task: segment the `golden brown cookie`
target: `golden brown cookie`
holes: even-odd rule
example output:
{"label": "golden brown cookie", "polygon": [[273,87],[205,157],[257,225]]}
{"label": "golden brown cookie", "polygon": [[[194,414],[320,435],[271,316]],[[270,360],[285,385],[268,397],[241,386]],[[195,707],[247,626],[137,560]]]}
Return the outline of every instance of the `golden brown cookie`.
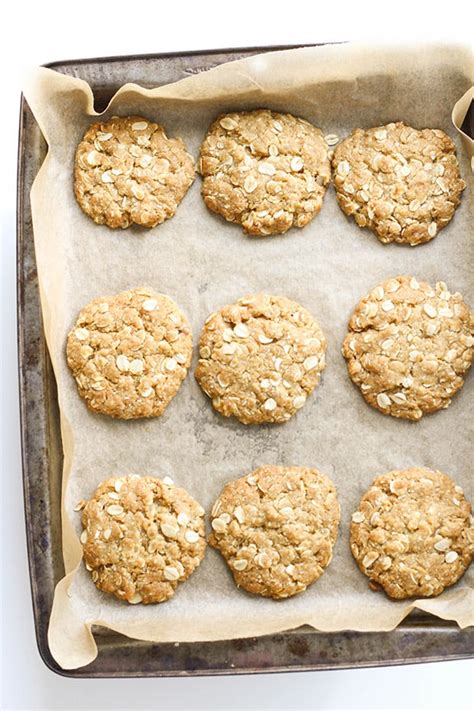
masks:
{"label": "golden brown cookie", "polygon": [[320,130],[304,120],[290,115],[262,109],[246,112],[235,112],[219,116],[211,126],[201,148],[200,169],[203,179],[202,193],[207,207],[229,221],[242,225],[244,231],[250,235],[263,236],[284,233],[293,226],[304,227],[319,213],[330,177],[330,165],[327,145]]}
{"label": "golden brown cookie", "polygon": [[431,240],[452,219],[466,183],[461,178],[454,143],[441,129],[426,129],[418,130],[398,122],[365,130],[357,129],[335,148],[332,161],[336,194],[339,205],[346,215],[353,215],[357,224],[372,230],[382,243],[395,242],[414,246]]}
{"label": "golden brown cookie", "polygon": [[463,574],[469,565],[474,554],[474,531],[470,517],[471,507],[459,486],[445,474],[425,468],[412,468],[404,471],[394,471],[378,476],[361,500],[357,511],[353,513],[350,536],[352,553],[360,569],[373,582],[380,584],[390,597],[400,599],[411,597],[427,597],[439,595],[445,588],[455,583]]}
{"label": "golden brown cookie", "polygon": [[331,560],[340,518],[340,510],[335,487],[329,478],[315,469],[292,466],[264,466],[255,470],[252,474],[230,482],[223,489],[212,510],[210,544],[221,552],[233,575],[237,585],[252,593],[276,599],[289,597],[301,592],[321,576]]}
{"label": "golden brown cookie", "polygon": [[309,312],[299,304],[284,297],[261,294],[246,296],[210,315],[204,325],[200,340],[200,357],[195,375],[202,389],[211,399],[214,408],[226,417],[234,416],[245,424],[277,423],[286,421],[304,405],[307,398],[317,385],[325,363],[326,340],[320,328]]}
{"label": "golden brown cookie", "polygon": [[91,124],[77,148],[75,159],[75,195],[82,210],[98,224],[105,224],[112,228],[126,228],[133,224],[151,228],[172,217],[194,179],[195,173],[194,161],[180,138],[168,138],[163,127],[140,116],[114,117],[107,121]]}
{"label": "golden brown cookie", "polygon": [[186,317],[171,299],[148,288],[139,288],[96,299],[82,309],[75,324],[67,338],[67,361],[78,386],[79,393],[92,411],[123,419],[160,416],[176,394],[190,366],[192,354],[192,338],[190,325]]}
{"label": "golden brown cookie", "polygon": [[458,292],[451,293],[444,282],[438,282],[433,289],[428,283],[409,276],[397,276],[375,287],[357,306],[349,323],[349,331],[344,341],[342,352],[347,361],[349,375],[369,404],[386,414],[411,420],[419,420],[423,415],[448,407],[454,394],[461,388],[474,357],[474,317]]}
{"label": "golden brown cookie", "polygon": [[199,565],[204,556],[206,544],[205,537],[204,510],[184,489],[174,486],[171,480],[134,476],[107,479],[101,483],[90,501],[79,503],[78,509],[83,508],[82,517],[83,531],[81,535],[85,563],[97,588],[133,604],[141,602],[145,604],[163,602],[173,596],[179,583],[185,581]]}

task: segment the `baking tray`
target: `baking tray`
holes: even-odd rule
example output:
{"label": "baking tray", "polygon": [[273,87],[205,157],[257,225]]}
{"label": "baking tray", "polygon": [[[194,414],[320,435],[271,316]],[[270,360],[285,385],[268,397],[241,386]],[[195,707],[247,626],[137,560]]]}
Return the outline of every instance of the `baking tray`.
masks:
{"label": "baking tray", "polygon": [[[418,611],[410,615],[394,631],[379,633],[360,633],[348,631],[336,633],[319,633],[309,627],[262,637],[212,642],[161,644],[137,641],[104,629],[95,630],[99,653],[95,661],[77,670],[62,671],[51,655],[46,639],[55,585],[64,575],[61,548],[61,478],[63,458],[56,384],[43,333],[29,194],[35,176],[46,154],[47,148],[38,126],[23,96],[20,111],[17,199],[17,273],[18,347],[24,498],[29,564],[35,627],[38,647],[42,659],[51,670],[65,676],[80,678],[103,677],[148,677],[260,673],[380,666],[469,658],[474,651],[474,629],[460,630],[457,625]],[[126,82],[135,82],[147,88],[162,85],[211,68],[225,62],[289,47],[256,48],[73,60],[52,63],[47,66],[65,74],[86,80],[93,89],[96,109],[102,111],[116,90]]]}

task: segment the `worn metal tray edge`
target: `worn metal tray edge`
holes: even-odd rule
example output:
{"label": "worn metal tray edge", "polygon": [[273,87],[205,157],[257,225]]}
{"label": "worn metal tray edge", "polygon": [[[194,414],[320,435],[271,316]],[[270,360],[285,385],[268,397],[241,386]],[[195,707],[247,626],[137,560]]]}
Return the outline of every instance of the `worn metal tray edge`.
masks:
{"label": "worn metal tray edge", "polygon": [[[155,644],[133,640],[117,634],[108,634],[98,638],[99,654],[96,660],[86,667],[75,670],[63,670],[52,657],[47,642],[47,631],[55,583],[64,573],[60,551],[61,443],[55,381],[43,333],[29,199],[31,184],[46,152],[39,130],[23,96],[20,107],[17,189],[17,268],[18,364],[20,398],[21,447],[25,514],[30,580],[37,647],[42,660],[50,670],[62,676],[80,678],[119,677],[194,676],[263,673],[398,665],[469,658],[474,647],[473,630],[460,630],[456,624],[420,613],[408,616],[393,632],[377,633],[344,632],[328,634],[318,632],[308,627],[263,637],[215,642],[176,644]],[[198,72],[220,63],[260,52],[294,48],[294,46],[265,47],[97,58],[51,62],[48,67],[77,75],[75,69],[97,64],[139,62],[143,60],[156,63],[187,58],[192,66],[199,59]],[[123,77],[116,77],[117,83],[123,83]],[[58,507],[54,521],[54,503]],[[114,86],[105,94],[113,94]]]}
{"label": "worn metal tray edge", "polygon": [[[201,57],[208,58],[222,54],[230,56],[234,59],[238,58],[238,55],[246,55],[307,47],[322,46],[329,43],[313,43],[309,44],[298,44],[263,46],[255,46],[239,48],[220,48],[208,50],[189,50],[168,52],[156,54],[150,53],[131,55],[111,55],[100,57],[83,57],[78,59],[58,60],[52,61],[43,66],[53,69],[74,65],[80,65],[92,63],[106,63],[131,60],[135,61],[178,58],[189,57]],[[330,44],[342,44],[345,42],[333,42]]]}

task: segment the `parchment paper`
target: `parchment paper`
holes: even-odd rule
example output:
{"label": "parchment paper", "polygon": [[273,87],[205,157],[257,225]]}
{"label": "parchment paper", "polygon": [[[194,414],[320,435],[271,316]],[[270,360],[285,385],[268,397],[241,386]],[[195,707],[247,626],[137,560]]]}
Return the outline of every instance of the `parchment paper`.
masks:
{"label": "parchment paper", "polygon": [[[468,48],[443,46],[393,47],[342,45],[277,52],[231,63],[158,89],[147,90],[128,83],[114,96],[105,115],[136,113],[161,122],[171,135],[182,135],[195,157],[210,120],[221,110],[267,107],[300,115],[328,132],[344,136],[355,126],[368,127],[399,119],[417,127],[441,127],[458,142],[462,173],[468,185],[462,203],[450,225],[431,243],[414,248],[381,244],[369,231],[360,229],[338,209],[332,187],[328,190],[320,215],[304,230],[293,229],[284,236],[255,239],[205,209],[198,177],[172,220],[150,231],[135,229],[113,231],[95,224],[83,214],[74,199],[72,178],[74,150],[94,114],[92,93],[87,83],[44,69],[36,70],[26,88],[26,97],[50,147],[32,190],[33,221],[45,332],[57,380],[64,450],[63,543],[66,577],[57,585],[48,638],[53,656],[63,668],[75,668],[91,662],[98,652],[90,628],[99,624],[135,638],[157,641],[197,641],[260,635],[309,624],[321,630],[391,630],[415,607],[456,622],[462,627],[473,623],[472,574],[435,599],[395,602],[371,590],[349,554],[348,523],[361,495],[378,473],[419,464],[440,469],[454,477],[470,494],[472,454],[472,374],[449,409],[412,423],[384,416],[365,404],[357,388],[350,383],[340,349],[352,308],[373,286],[391,276],[406,272],[428,281],[444,280],[474,305],[474,286],[470,277],[473,255],[469,142],[463,147],[450,119],[453,106],[470,87],[472,59]],[[342,505],[342,523],[333,561],[320,580],[299,597],[279,602],[258,598],[237,590],[220,554],[209,548],[200,568],[166,605],[129,606],[97,591],[81,562],[80,515],[72,511],[78,499],[90,497],[99,482],[109,476],[136,473],[172,477],[208,509],[225,483],[265,463],[314,465],[334,479]],[[147,284],[175,299],[191,319],[195,344],[205,318],[211,311],[249,292],[266,291],[298,300],[314,314],[328,338],[327,366],[320,386],[298,414],[283,426],[247,426],[219,417],[193,379],[193,366],[178,395],[160,419],[122,422],[91,414],[79,397],[65,359],[65,338],[80,308],[94,298]]]}

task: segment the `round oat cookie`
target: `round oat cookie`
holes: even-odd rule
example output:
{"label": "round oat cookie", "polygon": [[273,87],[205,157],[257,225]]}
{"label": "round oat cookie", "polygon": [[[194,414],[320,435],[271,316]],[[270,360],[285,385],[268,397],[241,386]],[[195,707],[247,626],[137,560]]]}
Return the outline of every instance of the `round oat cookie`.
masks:
{"label": "round oat cookie", "polygon": [[383,243],[395,242],[414,246],[431,240],[452,218],[465,185],[461,178],[454,143],[444,132],[438,129],[427,129],[417,130],[398,122],[365,130],[357,129],[336,147],[332,161],[334,172],[334,181],[338,203],[346,215],[353,215],[358,226],[370,228]]}
{"label": "round oat cookie", "polygon": [[299,304],[284,297],[261,294],[247,296],[209,316],[204,325],[200,339],[200,357],[195,376],[204,392],[211,398],[213,406],[218,412],[227,417],[233,416],[245,424],[278,423],[287,421],[299,409],[304,405],[307,398],[317,385],[325,365],[326,340],[320,328],[309,312]]}
{"label": "round oat cookie", "polygon": [[328,156],[328,147],[320,130],[304,120],[290,115],[261,109],[252,111],[221,115],[212,124],[202,145],[200,157],[200,171],[203,177],[202,195],[208,208],[224,217],[228,221],[240,224],[249,235],[262,236],[284,233],[293,226],[304,227],[320,212],[326,187],[330,180],[330,162]]}
{"label": "round oat cookie", "polygon": [[77,148],[75,159],[75,195],[82,210],[98,224],[105,224],[112,228],[126,228],[133,224],[151,228],[172,217],[195,177],[194,161],[180,138],[168,138],[163,127],[140,116],[113,117],[108,121],[91,124]]}
{"label": "round oat cookie", "polygon": [[342,353],[347,360],[348,371],[353,382],[358,385],[365,400],[384,414],[411,420],[419,420],[423,415],[448,407],[454,394],[462,387],[465,376],[474,358],[474,317],[458,292],[450,293],[445,283],[439,281],[433,289],[427,282],[419,282],[412,276],[397,276],[375,287],[357,306],[349,323],[349,331],[343,343]]}
{"label": "round oat cookie", "polygon": [[176,394],[190,366],[192,353],[192,338],[190,325],[185,315],[171,299],[148,288],[139,288],[96,299],[82,309],[75,324],[67,338],[67,361],[78,386],[79,392],[92,411],[122,419],[160,416]]}
{"label": "round oat cookie", "polygon": [[358,509],[352,516],[350,535],[352,553],[361,571],[374,583],[381,585],[390,597],[400,599],[411,597],[427,597],[439,595],[445,588],[455,583],[463,574],[469,565],[474,554],[474,530],[470,516],[471,506],[465,498],[462,490],[450,477],[438,471],[417,467],[402,471],[394,471],[378,476],[360,501]]}
{"label": "round oat cookie", "polygon": [[81,535],[85,563],[97,588],[133,604],[142,602],[146,604],[166,601],[173,596],[179,583],[185,581],[199,565],[204,556],[206,545],[205,537],[204,510],[186,490],[173,485],[172,480],[132,475],[124,477],[108,479],[100,484],[92,498],[86,502],[80,502],[76,509],[83,508],[82,517],[83,531]]}
{"label": "round oat cookie", "polygon": [[315,469],[293,466],[262,466],[249,475],[230,482],[223,489],[212,510],[210,544],[220,550],[230,569],[237,585],[252,593],[276,599],[289,597],[302,592],[322,575],[332,558],[333,547],[337,537],[340,513],[335,486],[329,478]]}

